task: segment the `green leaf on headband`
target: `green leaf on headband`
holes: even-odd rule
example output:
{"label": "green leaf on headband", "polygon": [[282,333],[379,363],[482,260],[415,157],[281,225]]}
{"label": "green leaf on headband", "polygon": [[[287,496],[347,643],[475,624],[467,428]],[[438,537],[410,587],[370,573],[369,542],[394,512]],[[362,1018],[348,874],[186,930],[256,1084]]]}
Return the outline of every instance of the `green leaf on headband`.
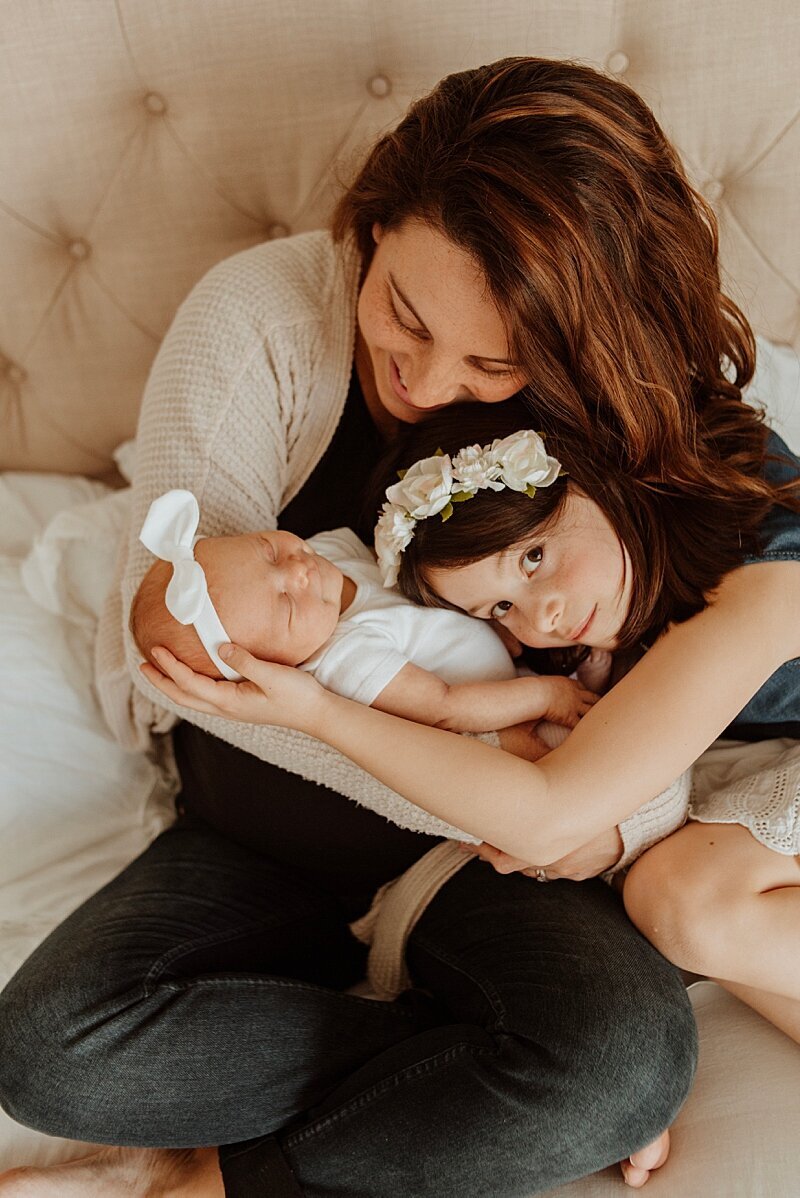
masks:
{"label": "green leaf on headband", "polygon": [[556,477],[560,478],[568,475],[568,471],[566,471],[562,466],[559,470],[558,476]]}
{"label": "green leaf on headband", "polygon": [[535,485],[531,484],[526,485],[526,493],[528,497],[532,499],[535,497],[537,489]]}
{"label": "green leaf on headband", "polygon": [[441,511],[441,516],[442,522],[446,522],[453,514],[453,505],[450,501]]}
{"label": "green leaf on headband", "polygon": [[407,469],[403,469],[396,472],[399,479],[402,481],[408,472]]}
{"label": "green leaf on headband", "polygon": [[440,446],[435,452],[436,453],[432,456],[445,456],[443,451]]}
{"label": "green leaf on headband", "polygon": [[456,503],[463,502],[475,498],[475,492],[469,491],[462,491],[451,494],[451,502]]}

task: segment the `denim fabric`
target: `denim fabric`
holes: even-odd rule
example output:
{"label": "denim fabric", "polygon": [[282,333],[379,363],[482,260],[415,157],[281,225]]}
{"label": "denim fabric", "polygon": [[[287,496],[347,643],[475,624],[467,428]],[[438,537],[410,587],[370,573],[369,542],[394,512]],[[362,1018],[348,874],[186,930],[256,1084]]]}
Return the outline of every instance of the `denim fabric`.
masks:
{"label": "denim fabric", "polygon": [[[737,737],[739,725],[755,725],[761,729],[761,736],[750,739],[766,739],[781,735],[798,736],[800,725],[800,657],[785,662],[766,682],[740,713],[726,731],[726,735]],[[744,560],[748,564],[765,561],[800,561],[800,515],[784,507],[774,506],[761,528],[759,552],[747,555]],[[765,476],[774,483],[786,483],[796,478],[800,472],[800,461],[776,433],[770,432],[767,443],[767,452],[777,457],[767,462]]]}
{"label": "denim fabric", "polygon": [[519,875],[503,877],[476,860],[450,881],[426,912],[410,940],[409,961],[415,988],[392,1004],[341,993],[363,972],[364,952],[345,927],[356,906],[190,818],[182,818],[125,871],[71,916],[30,958],[0,997],[0,1102],[15,1119],[46,1132],[98,1142],[153,1146],[228,1145],[220,1152],[227,1193],[242,1198],[277,1195],[360,1198],[530,1195],[603,1166],[642,1146],[670,1123],[690,1085],[696,1057],[695,1027],[679,975],[631,928],[616,894],[599,882],[538,884]]}

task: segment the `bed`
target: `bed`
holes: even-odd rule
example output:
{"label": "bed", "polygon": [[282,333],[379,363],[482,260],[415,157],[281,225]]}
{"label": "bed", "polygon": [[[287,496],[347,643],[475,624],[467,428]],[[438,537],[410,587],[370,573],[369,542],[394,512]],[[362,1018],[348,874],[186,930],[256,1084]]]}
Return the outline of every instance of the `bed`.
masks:
{"label": "bed", "polygon": [[[727,285],[759,332],[759,370],[750,394],[797,452],[800,446],[800,249],[795,208],[800,176],[797,64],[800,59],[800,10],[788,0],[719,3],[715,0],[518,0],[490,7],[472,0],[392,5],[383,0],[286,0],[123,0],[101,6],[88,0],[4,0],[0,79],[4,137],[0,141],[0,259],[4,267],[0,330],[0,623],[4,652],[0,729],[0,985],[56,923],[146,846],[172,818],[170,781],[155,761],[117,745],[102,719],[93,686],[94,633],[124,520],[138,406],[150,362],[179,302],[206,268],[240,248],[324,224],[337,186],[368,141],[445,72],[513,53],[579,58],[628,81],[648,98],[682,153],[690,175],[718,212]],[[676,1127],[674,1159],[648,1187],[651,1195],[787,1198],[797,1192],[800,1110],[800,1049],[712,983],[700,981],[690,991],[701,1031],[701,1066],[696,1087]],[[60,1159],[79,1149],[19,1128],[4,1117],[0,1121],[0,1165]],[[558,1190],[559,1198],[601,1198],[622,1190],[611,1171]]]}

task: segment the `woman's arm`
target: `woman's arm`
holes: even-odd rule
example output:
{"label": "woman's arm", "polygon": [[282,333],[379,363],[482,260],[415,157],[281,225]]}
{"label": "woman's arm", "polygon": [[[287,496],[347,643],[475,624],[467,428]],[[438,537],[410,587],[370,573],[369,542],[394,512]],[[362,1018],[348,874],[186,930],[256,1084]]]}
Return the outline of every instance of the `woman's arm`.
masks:
{"label": "woman's arm", "polygon": [[459,732],[488,732],[533,720],[548,719],[572,729],[598,698],[571,679],[560,677],[522,677],[503,680],[449,685],[436,675],[408,662],[371,704],[378,710],[432,726]]}
{"label": "woman's arm", "polygon": [[230,661],[257,685],[224,683],[201,679],[177,663],[161,658],[180,685],[162,679],[161,689],[173,698],[231,718],[255,719],[296,727],[328,743],[417,805],[524,861],[544,863],[558,860],[609,828],[666,787],[704,751],[783,662],[800,654],[800,563],[769,562],[740,568],[725,579],[711,605],[692,619],[670,629],[622,681],[587,714],[563,745],[535,764],[496,751],[489,746],[391,716],[329,694],[300,672],[258,662],[236,649]]}

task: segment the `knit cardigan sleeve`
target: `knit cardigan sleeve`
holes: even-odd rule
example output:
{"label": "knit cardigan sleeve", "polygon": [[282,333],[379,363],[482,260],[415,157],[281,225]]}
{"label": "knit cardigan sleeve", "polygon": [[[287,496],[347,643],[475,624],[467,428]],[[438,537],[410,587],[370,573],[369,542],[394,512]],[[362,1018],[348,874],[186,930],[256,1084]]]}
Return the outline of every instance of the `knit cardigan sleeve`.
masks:
{"label": "knit cardigan sleeve", "polygon": [[328,233],[315,233],[257,247],[220,263],[198,285],[183,304],[157,356],[144,396],[138,431],[130,529],[118,568],[118,578],[103,612],[97,641],[96,680],[104,715],[118,739],[130,749],[151,749],[154,735],[166,732],[182,717],[258,757],[334,789],[404,827],[441,836],[463,836],[458,830],[428,814],[382,785],[332,748],[293,730],[238,723],[175,707],[147,683],[137,668],[141,660],[126,624],[132,599],[152,559],[137,538],[151,500],[169,488],[180,487],[194,491],[200,505],[202,535],[213,535],[275,527],[279,511],[301,488],[330,441],[344,406],[352,366],[358,262],[334,247]]}

